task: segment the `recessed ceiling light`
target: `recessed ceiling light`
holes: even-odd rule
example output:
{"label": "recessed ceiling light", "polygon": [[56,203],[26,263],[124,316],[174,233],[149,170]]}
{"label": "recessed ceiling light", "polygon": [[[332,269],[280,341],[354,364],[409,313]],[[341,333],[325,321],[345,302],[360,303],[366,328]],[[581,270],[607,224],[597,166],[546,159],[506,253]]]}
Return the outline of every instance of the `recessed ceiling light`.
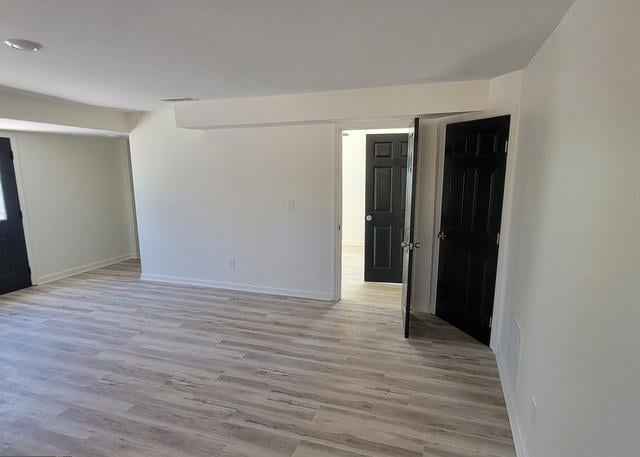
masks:
{"label": "recessed ceiling light", "polygon": [[44,47],[40,44],[33,41],[21,39],[8,39],[4,41],[6,45],[15,50],[23,51],[28,52],[34,52],[38,51]]}

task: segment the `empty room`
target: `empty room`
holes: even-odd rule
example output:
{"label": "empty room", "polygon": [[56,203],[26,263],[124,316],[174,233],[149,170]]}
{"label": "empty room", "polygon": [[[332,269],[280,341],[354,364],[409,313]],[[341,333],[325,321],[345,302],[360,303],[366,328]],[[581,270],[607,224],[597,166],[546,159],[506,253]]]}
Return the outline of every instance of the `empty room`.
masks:
{"label": "empty room", "polygon": [[640,168],[640,2],[636,0],[6,0],[0,1],[0,286],[0,456],[137,457],[638,457],[640,422],[640,182],[636,173]]}

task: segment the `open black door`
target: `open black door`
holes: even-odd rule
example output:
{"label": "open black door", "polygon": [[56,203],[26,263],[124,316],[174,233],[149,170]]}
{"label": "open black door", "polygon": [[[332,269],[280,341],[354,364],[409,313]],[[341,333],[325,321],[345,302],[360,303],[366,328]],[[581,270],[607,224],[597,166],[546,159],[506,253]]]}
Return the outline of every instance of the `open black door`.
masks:
{"label": "open black door", "polygon": [[22,221],[22,214],[20,209],[11,148],[9,139],[0,137],[0,294],[6,293],[31,286],[30,274]]}
{"label": "open black door", "polygon": [[497,266],[510,117],[503,116],[447,125],[446,132],[441,221],[439,236],[440,241],[436,311],[437,315],[485,344],[489,344]]}
{"label": "open black door", "polygon": [[403,257],[401,245],[403,238],[405,215],[405,196],[407,165],[408,135],[404,134],[370,134],[366,136],[366,175],[365,208],[366,219],[365,226],[365,254],[364,279],[368,282],[379,282],[398,283],[402,281]]}
{"label": "open black door", "polygon": [[408,135],[407,161],[404,232],[403,241],[401,245],[403,249],[402,288],[402,297],[401,306],[403,329],[405,338],[409,338],[410,332],[412,280],[413,250],[420,247],[420,243],[414,240],[415,199],[417,158],[418,154],[419,126],[419,119],[415,118]]}

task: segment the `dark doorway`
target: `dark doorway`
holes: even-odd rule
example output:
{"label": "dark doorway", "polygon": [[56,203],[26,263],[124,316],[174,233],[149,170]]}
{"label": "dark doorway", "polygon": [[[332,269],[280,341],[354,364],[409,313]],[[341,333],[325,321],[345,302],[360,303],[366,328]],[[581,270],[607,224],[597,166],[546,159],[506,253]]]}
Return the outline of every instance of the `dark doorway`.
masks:
{"label": "dark doorway", "polygon": [[440,241],[437,291],[436,314],[443,319],[485,344],[489,344],[495,287],[509,130],[510,116],[499,117],[446,125],[446,132],[441,224],[438,236]]}
{"label": "dark doorway", "polygon": [[405,205],[407,166],[408,134],[367,134],[366,143],[365,235],[365,266],[364,275],[365,281],[396,283],[402,283],[402,243],[405,218]]}
{"label": "dark doorway", "polygon": [[9,139],[0,137],[0,294],[6,293],[31,286],[31,282],[22,219],[22,214],[19,203],[12,152]]}

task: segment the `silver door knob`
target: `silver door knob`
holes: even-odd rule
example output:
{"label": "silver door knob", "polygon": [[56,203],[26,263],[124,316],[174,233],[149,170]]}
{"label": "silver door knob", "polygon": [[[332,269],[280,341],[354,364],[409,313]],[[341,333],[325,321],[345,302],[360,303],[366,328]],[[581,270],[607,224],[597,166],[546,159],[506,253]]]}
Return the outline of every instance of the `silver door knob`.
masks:
{"label": "silver door knob", "polygon": [[403,248],[406,248],[409,244],[410,243],[405,242],[401,242],[400,246]]}
{"label": "silver door knob", "polygon": [[421,243],[419,242],[415,242],[414,244],[413,242],[413,247],[415,248],[419,248],[421,247]]}
{"label": "silver door knob", "polygon": [[437,234],[439,235],[437,235],[440,240],[445,240],[447,236],[445,232],[442,231]]}
{"label": "silver door knob", "polygon": [[372,215],[367,215],[365,219],[367,220],[365,221],[372,221],[373,218]]}

